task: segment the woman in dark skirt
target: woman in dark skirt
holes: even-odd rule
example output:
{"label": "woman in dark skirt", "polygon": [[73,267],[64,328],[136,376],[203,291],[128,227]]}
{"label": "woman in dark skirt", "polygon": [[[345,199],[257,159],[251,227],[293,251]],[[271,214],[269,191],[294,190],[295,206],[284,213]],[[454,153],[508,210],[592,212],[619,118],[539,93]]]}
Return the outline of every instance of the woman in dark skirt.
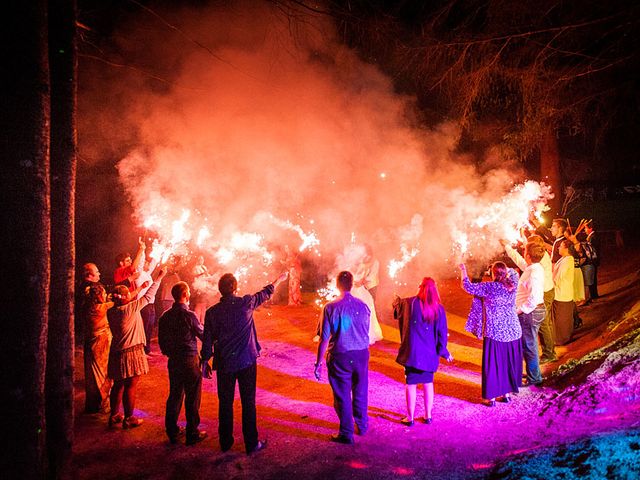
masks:
{"label": "woman in dark skirt", "polygon": [[[133,415],[135,407],[137,392],[137,387],[140,377],[148,372],[148,363],[144,350],[146,339],[143,322],[140,312],[144,307],[153,302],[160,283],[166,272],[166,268],[161,268],[156,278],[146,292],[140,299],[136,299],[137,291],[132,292],[124,285],[116,285],[112,292],[116,305],[108,311],[108,320],[113,336],[110,351],[107,371],[109,376],[114,382],[110,395],[110,402],[111,414],[109,418],[109,427],[122,422],[123,428],[134,428],[139,426],[144,422]],[[122,403],[124,410],[124,417],[119,411]],[[143,284],[144,289],[149,285]]]}
{"label": "woman in dark skirt", "polygon": [[517,393],[522,385],[522,364],[523,360],[521,340],[522,330],[516,311],[516,289],[518,282],[518,275],[516,271],[507,267],[503,262],[495,262],[491,268],[492,282],[473,283],[469,280],[465,265],[460,265],[462,285],[463,290],[475,296],[465,329],[483,340],[482,379],[482,398],[487,399],[487,406],[495,407],[497,398],[506,403],[511,401],[510,393]]}
{"label": "woman in dark skirt", "polygon": [[407,417],[402,420],[403,424],[410,426],[414,425],[414,416],[418,383],[422,384],[424,389],[425,416],[424,421],[429,425],[432,421],[432,410],[434,398],[434,392],[433,379],[439,363],[439,356],[450,362],[454,359],[447,349],[447,323],[445,310],[441,303],[435,281],[431,278],[425,277],[419,287],[417,296],[402,299],[397,297],[394,303],[394,318],[399,320],[399,327],[401,338],[401,344],[396,361],[405,367],[406,387]]}

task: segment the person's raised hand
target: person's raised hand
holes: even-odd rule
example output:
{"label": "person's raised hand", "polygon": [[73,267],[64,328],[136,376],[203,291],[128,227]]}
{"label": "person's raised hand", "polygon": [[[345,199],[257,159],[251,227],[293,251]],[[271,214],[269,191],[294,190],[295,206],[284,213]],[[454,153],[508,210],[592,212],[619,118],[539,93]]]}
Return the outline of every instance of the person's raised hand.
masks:
{"label": "person's raised hand", "polygon": [[536,228],[538,228],[541,224],[541,223],[538,219],[533,212],[532,212],[529,217],[529,222]]}
{"label": "person's raised hand", "polygon": [[276,286],[288,278],[288,272],[284,271],[286,272],[282,272],[273,283],[274,286]]}
{"label": "person's raised hand", "polygon": [[402,299],[401,298],[397,293],[394,293],[393,296],[393,300],[392,305],[394,308],[398,305],[399,305]]}
{"label": "person's raised hand", "polygon": [[163,266],[157,270],[156,278],[155,281],[160,281],[167,273],[167,267],[165,266]]}

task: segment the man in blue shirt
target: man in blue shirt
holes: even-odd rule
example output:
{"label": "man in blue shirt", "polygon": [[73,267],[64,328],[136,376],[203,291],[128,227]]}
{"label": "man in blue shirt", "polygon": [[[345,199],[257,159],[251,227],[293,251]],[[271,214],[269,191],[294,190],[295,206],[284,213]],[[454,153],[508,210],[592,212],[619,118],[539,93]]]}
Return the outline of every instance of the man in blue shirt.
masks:
{"label": "man in blue shirt", "polygon": [[192,445],[201,441],[207,437],[207,433],[198,429],[200,421],[199,410],[201,399],[201,385],[202,381],[197,348],[196,337],[202,339],[203,329],[195,313],[188,308],[190,296],[189,286],[184,282],[177,282],[170,291],[174,299],[173,306],[160,317],[159,324],[158,342],[162,353],[168,357],[168,367],[170,387],[169,396],[166,403],[165,426],[167,434],[171,443],[177,443],[179,436],[183,433],[177,424],[184,397],[185,401],[185,414],[187,422],[186,435],[186,445]]}
{"label": "man in blue shirt", "polygon": [[350,292],[353,285],[353,275],[347,271],[343,271],[338,274],[336,284],[341,294],[339,298],[325,305],[321,319],[320,339],[314,373],[319,381],[321,374],[322,360],[328,348],[327,365],[328,377],[334,396],[334,407],[340,421],[339,433],[331,436],[331,441],[347,444],[353,444],[354,422],[360,435],[365,434],[368,427],[368,378],[370,309],[364,302],[352,296]]}
{"label": "man in blue shirt", "polygon": [[261,348],[258,342],[253,315],[254,310],[271,297],[276,286],[287,278],[287,274],[283,273],[272,283],[253,295],[236,296],[237,281],[232,274],[228,273],[222,276],[217,284],[222,298],[218,303],[207,310],[205,317],[204,335],[201,354],[204,361],[202,375],[206,378],[212,378],[212,368],[207,361],[213,356],[214,367],[217,371],[217,390],[219,402],[219,438],[222,451],[228,451],[234,443],[233,432],[233,406],[236,380],[239,386],[242,408],[242,427],[246,453],[250,454],[266,448],[266,440],[259,442],[256,421],[256,399],[257,359]]}

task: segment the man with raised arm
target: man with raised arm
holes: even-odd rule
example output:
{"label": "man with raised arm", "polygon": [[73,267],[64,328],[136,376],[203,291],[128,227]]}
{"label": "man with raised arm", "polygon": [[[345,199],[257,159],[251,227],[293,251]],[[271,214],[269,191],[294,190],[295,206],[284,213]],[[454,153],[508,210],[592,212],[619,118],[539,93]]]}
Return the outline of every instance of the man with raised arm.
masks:
{"label": "man with raised arm", "polygon": [[[256,403],[257,359],[261,348],[258,342],[253,313],[255,309],[271,297],[276,286],[287,278],[287,274],[283,273],[273,282],[253,295],[236,296],[237,280],[231,273],[226,273],[219,279],[218,286],[221,295],[220,302],[208,309],[205,316],[204,335],[201,353],[203,362],[202,373],[204,378],[211,378],[213,367],[217,372],[217,391],[219,402],[219,438],[221,450],[226,453],[234,444],[233,429],[233,405],[236,381],[238,383],[242,406],[242,428],[246,453],[250,454],[266,448],[266,440],[259,441],[256,420]],[[214,367],[208,363],[213,356]]]}

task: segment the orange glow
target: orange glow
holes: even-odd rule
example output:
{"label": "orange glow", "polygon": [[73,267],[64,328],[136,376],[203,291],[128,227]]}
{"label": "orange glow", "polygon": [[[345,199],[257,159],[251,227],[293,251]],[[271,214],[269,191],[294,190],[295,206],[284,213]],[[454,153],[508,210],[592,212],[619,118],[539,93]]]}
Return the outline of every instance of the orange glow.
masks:
{"label": "orange glow", "polygon": [[416,472],[412,469],[411,469],[403,467],[396,467],[392,468],[392,473],[399,475],[412,475]]}
{"label": "orange glow", "polygon": [[368,466],[360,462],[354,461],[353,460],[348,462],[347,461],[347,465],[352,468],[357,469],[364,469]]}

